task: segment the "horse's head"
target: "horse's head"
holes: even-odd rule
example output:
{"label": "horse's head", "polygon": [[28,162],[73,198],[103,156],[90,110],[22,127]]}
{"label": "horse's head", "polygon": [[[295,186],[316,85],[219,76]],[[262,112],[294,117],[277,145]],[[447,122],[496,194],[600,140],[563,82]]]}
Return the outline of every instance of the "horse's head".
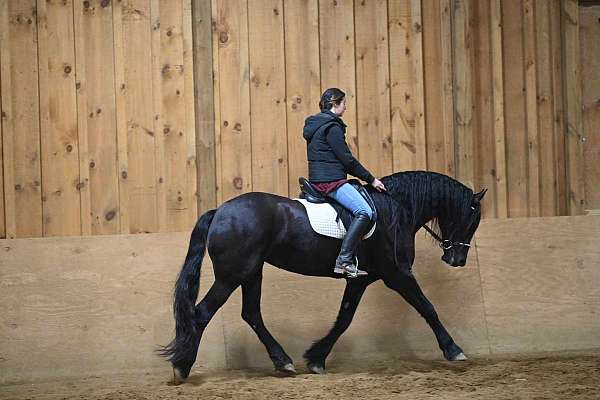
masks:
{"label": "horse's head", "polygon": [[488,189],[485,189],[478,193],[473,194],[471,204],[467,207],[451,217],[443,218],[438,221],[442,239],[440,245],[443,250],[442,260],[449,265],[455,267],[461,267],[465,265],[472,238],[479,225],[481,216],[481,201]]}

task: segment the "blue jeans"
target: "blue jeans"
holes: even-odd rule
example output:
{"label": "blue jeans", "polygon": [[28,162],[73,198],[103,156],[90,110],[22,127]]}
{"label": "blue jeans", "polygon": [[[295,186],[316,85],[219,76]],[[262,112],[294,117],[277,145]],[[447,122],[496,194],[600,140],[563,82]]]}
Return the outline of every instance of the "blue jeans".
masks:
{"label": "blue jeans", "polygon": [[372,219],[373,212],[370,206],[362,196],[351,184],[345,183],[344,185],[326,195],[335,200],[351,212],[355,216],[361,213]]}

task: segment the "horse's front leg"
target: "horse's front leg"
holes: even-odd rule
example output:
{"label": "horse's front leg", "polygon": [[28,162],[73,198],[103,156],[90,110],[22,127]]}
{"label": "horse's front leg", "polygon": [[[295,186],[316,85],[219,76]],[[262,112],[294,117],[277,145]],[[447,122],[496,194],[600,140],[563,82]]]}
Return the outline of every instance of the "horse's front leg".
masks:
{"label": "horse's front leg", "polygon": [[426,321],[433,331],[436,337],[439,346],[447,360],[452,361],[465,360],[466,358],[462,350],[454,341],[439,319],[437,314],[433,306],[423,293],[412,273],[402,269],[396,271],[390,276],[383,278],[385,284],[392,289],[398,292],[407,302],[413,306]]}
{"label": "horse's front leg", "polygon": [[304,354],[305,359],[308,367],[313,373],[321,374],[325,373],[325,361],[336,342],[349,326],[352,320],[358,305],[367,286],[380,278],[374,278],[370,276],[362,278],[349,279],[347,282],[339,312],[333,327],[326,336],[315,342],[312,345]]}

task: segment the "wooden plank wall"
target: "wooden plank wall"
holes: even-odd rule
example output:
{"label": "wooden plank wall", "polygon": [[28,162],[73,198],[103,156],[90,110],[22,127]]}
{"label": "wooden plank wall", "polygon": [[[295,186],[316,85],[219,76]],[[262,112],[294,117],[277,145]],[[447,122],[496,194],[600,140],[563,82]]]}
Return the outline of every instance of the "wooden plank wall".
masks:
{"label": "wooden plank wall", "polygon": [[475,189],[488,188],[484,217],[527,217],[572,214],[598,208],[597,167],[593,162],[595,139],[587,133],[596,125],[593,85],[581,87],[581,80],[597,75],[586,43],[594,43],[590,21],[583,27],[575,0],[270,0],[262,2],[223,0],[7,1],[0,5],[0,39],[2,118],[2,199],[0,235],[11,237],[153,232],[189,230],[199,213],[252,189],[296,197],[298,176],[307,175],[305,142],[301,135],[304,117],[317,112],[320,93],[329,86],[341,87],[347,94],[347,141],[354,154],[378,177],[401,170],[426,169],[452,175]]}
{"label": "wooden plank wall", "polygon": [[196,184],[196,151],[191,10],[191,0],[172,1],[160,0],[21,1],[12,0],[0,2],[0,37],[2,121],[1,191],[2,197],[0,236],[18,237],[128,233],[187,230],[192,227],[197,215]]}
{"label": "wooden plank wall", "polygon": [[[223,201],[245,190],[263,190],[265,178],[256,169],[270,161],[273,167],[269,179],[276,182],[281,164],[288,163],[288,195],[296,195],[296,176],[306,172],[305,145],[301,137],[301,119],[317,111],[314,80],[320,77],[320,90],[333,86],[342,88],[348,95],[348,109],[343,119],[348,123],[347,141],[354,154],[377,176],[408,169],[427,169],[453,175],[475,189],[486,187],[491,191],[484,208],[485,217],[521,217],[580,213],[582,208],[566,207],[572,192],[578,193],[581,178],[574,173],[581,163],[569,150],[564,109],[574,101],[563,95],[578,78],[562,66],[567,44],[575,43],[579,38],[568,32],[560,33],[567,17],[568,0],[513,0],[499,1],[445,0],[441,1],[322,0],[316,1],[287,1],[261,6],[238,7],[235,15],[227,15],[228,19],[241,18],[235,23],[250,24],[248,58],[246,62],[220,48],[215,66],[220,94],[215,94],[215,101],[226,107],[247,97],[245,82],[242,86],[227,65],[249,69],[250,103],[244,109],[251,114],[250,141],[221,142],[221,157],[216,166],[217,187],[229,187],[241,173],[251,174],[252,183],[242,179],[244,186],[221,197]],[[255,77],[253,60],[270,59],[273,67],[280,65],[280,35],[285,42],[284,77],[278,76],[270,82],[285,81],[284,99],[292,113],[273,115],[273,108],[261,105],[266,101],[258,93],[263,82]],[[284,25],[270,23],[270,45],[265,45],[251,32],[256,13],[275,14],[274,10],[283,11]],[[303,103],[301,114],[295,88],[301,81],[314,98],[313,103]],[[288,145],[287,160],[279,144],[282,132],[274,140],[272,128],[285,125]],[[302,21],[306,34],[300,45],[296,39],[299,29],[288,25],[291,20]],[[217,122],[223,130],[231,117],[221,114]],[[234,163],[245,163],[237,175],[229,172]],[[271,88],[270,102],[283,97],[276,89]],[[296,55],[298,45],[306,56],[300,61]],[[271,153],[264,152],[264,142],[271,143]],[[217,27],[233,25],[218,19]],[[252,112],[260,104],[261,113]],[[223,36],[220,27],[215,35]]]}

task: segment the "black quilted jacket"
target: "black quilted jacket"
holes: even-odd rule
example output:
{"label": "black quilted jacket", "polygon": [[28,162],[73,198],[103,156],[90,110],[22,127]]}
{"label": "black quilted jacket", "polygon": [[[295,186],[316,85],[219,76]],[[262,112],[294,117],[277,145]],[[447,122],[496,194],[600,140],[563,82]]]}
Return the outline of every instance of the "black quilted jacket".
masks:
{"label": "black quilted jacket", "polygon": [[352,154],[345,140],[346,125],[339,117],[330,111],[325,111],[309,117],[305,121],[303,135],[307,142],[307,152],[309,172],[309,180],[316,183],[323,182],[331,182],[347,178],[347,174],[357,177],[368,183],[373,183],[374,177]]}

